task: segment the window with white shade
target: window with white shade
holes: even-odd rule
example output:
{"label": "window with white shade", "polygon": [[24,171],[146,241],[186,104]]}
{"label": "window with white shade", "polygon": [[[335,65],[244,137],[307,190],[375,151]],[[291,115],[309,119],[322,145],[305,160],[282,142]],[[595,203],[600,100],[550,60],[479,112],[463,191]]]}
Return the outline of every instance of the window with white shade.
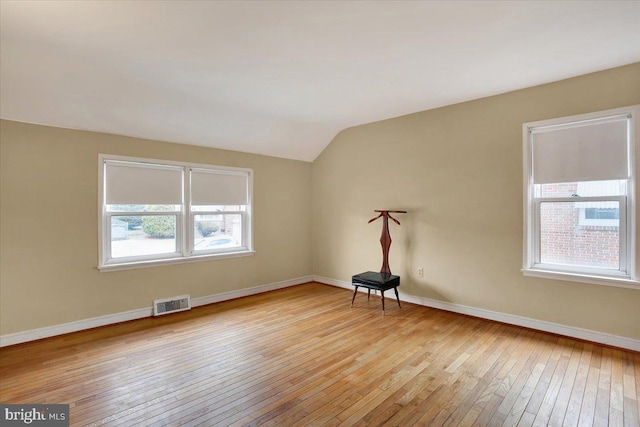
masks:
{"label": "window with white shade", "polygon": [[99,266],[101,270],[112,270],[154,265],[161,263],[184,262],[223,256],[240,256],[252,253],[251,230],[251,208],[252,170],[245,169],[101,155],[99,160],[100,170],[100,253]]}
{"label": "window with white shade", "polygon": [[638,129],[638,106],[623,109],[523,124],[525,202],[524,211],[525,218],[523,272],[528,275],[633,287],[637,286],[635,268],[636,241],[635,236],[635,182],[634,155]]}
{"label": "window with white shade", "polygon": [[246,240],[246,228],[248,201],[248,194],[246,190],[248,183],[248,177],[246,173],[240,172],[195,168],[190,168],[191,188],[191,223],[193,230],[192,253],[211,253],[224,252],[230,249],[244,248],[248,247]]}

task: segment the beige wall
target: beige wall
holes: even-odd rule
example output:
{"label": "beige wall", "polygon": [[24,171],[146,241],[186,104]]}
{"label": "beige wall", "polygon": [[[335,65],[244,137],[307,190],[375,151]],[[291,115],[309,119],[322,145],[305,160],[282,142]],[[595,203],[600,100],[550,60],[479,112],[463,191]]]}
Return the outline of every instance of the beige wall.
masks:
{"label": "beige wall", "polygon": [[[104,134],[1,121],[0,126],[0,256],[0,335],[12,333],[151,306],[153,299],[189,293],[193,298],[311,275],[310,205],[311,163],[213,149],[130,138]],[[98,157],[101,153],[250,168],[254,169],[254,234],[255,256],[104,273],[98,272],[97,209]]]}
{"label": "beige wall", "polygon": [[[351,275],[367,270],[379,270],[381,262],[380,223],[367,224],[375,209],[404,209],[410,213],[397,215],[402,225],[391,224],[391,271],[402,276],[401,290],[407,294],[640,339],[640,290],[627,289],[527,277],[521,275],[523,226],[522,123],[626,106],[640,103],[640,63],[545,85],[347,129],[339,134],[312,165],[313,216],[312,227],[314,274],[348,282]],[[416,272],[424,267],[424,278],[418,278]]]}

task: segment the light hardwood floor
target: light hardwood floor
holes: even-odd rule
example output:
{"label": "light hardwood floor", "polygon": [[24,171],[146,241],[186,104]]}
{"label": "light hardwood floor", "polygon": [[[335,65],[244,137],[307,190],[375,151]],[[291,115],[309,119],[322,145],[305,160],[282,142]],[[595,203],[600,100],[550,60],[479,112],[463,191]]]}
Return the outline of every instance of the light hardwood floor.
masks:
{"label": "light hardwood floor", "polygon": [[379,297],[359,294],[353,309],[349,290],[311,283],[156,318],[144,319],[0,349],[0,401],[4,403],[70,403],[71,425],[136,426],[140,425],[305,426],[313,425],[406,426],[420,425],[541,426],[640,426],[640,354],[405,303],[400,310],[392,299],[387,300],[387,316],[382,317]]}

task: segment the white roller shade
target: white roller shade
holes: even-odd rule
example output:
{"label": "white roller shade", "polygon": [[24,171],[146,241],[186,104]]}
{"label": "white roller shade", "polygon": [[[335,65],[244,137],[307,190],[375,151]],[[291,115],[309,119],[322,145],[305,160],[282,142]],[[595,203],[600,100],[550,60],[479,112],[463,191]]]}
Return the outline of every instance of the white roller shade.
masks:
{"label": "white roller shade", "polygon": [[245,172],[225,171],[216,171],[204,169],[191,169],[191,205],[248,205],[248,184],[249,174]]}
{"label": "white roller shade", "polygon": [[182,180],[183,168],[175,167],[159,165],[153,165],[142,163],[111,161],[106,161],[105,183],[106,187],[106,204],[113,204],[177,205],[182,203]]}
{"label": "white roller shade", "polygon": [[567,125],[538,128],[532,129],[533,161],[533,179],[535,184],[548,183],[592,181],[627,179],[628,175],[628,142],[627,125],[628,117],[616,117],[592,122],[576,123]]}

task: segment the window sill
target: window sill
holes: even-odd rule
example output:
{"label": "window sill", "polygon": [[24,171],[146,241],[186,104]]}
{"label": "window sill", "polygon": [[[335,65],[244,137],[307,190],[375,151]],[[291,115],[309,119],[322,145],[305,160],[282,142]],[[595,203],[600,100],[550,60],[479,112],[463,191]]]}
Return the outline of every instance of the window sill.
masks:
{"label": "window sill", "polygon": [[624,278],[619,278],[584,274],[561,272],[549,270],[531,268],[521,270],[524,276],[536,277],[550,279],[577,282],[600,285],[633,289],[640,290],[640,281]]}
{"label": "window sill", "polygon": [[214,260],[221,259],[243,257],[255,255],[255,251],[241,251],[218,254],[211,254],[186,257],[182,257],[144,261],[121,263],[115,263],[98,266],[98,270],[101,272],[106,272],[126,270],[155,267],[157,266],[179,264]]}

